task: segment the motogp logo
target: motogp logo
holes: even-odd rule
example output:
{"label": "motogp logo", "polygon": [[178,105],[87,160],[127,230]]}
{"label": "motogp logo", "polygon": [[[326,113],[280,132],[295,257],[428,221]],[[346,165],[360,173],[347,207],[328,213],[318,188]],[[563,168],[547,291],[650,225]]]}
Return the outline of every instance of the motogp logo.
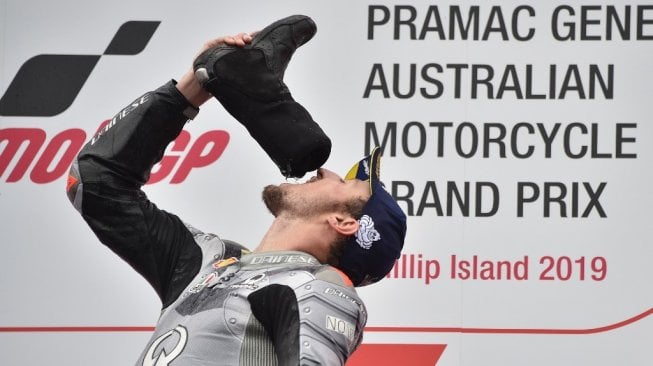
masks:
{"label": "motogp logo", "polygon": [[22,65],[0,101],[0,116],[33,116],[50,117],[63,112],[70,107],[102,56],[107,55],[134,56],[142,52],[158,27],[160,21],[128,21],[121,26],[104,52],[100,55],[41,54],[33,57]]}
{"label": "motogp logo", "polygon": [[[142,52],[150,41],[161,21],[129,21],[122,24],[105,50],[101,54],[87,55],[59,54],[39,54],[26,61],[20,68],[0,100],[0,116],[17,117],[51,117],[63,113],[71,106],[101,58],[107,56],[135,56]],[[8,183],[18,182],[28,175],[30,182],[41,184],[51,183],[65,176],[73,161],[87,140],[87,131],[80,128],[72,128],[61,131],[46,130],[38,127],[9,127],[5,125],[0,129],[0,178]],[[229,134],[222,130],[212,130],[193,137],[186,131],[182,131],[178,138],[171,144],[159,164],[155,166],[150,176],[149,184],[160,182],[167,177],[171,177],[170,183],[175,184],[185,180],[192,169],[206,166],[218,160],[229,141]],[[102,133],[103,129],[111,127],[112,119],[101,123],[96,132]],[[42,124],[47,118],[39,118],[37,123]]]}
{"label": "motogp logo", "polygon": [[[44,130],[37,128],[8,128],[0,130],[0,176],[9,171],[6,182],[11,183],[20,181],[28,172],[31,165],[29,177],[32,182],[40,184],[50,183],[65,175],[87,139],[86,131],[77,128],[65,130],[49,138]],[[157,183],[171,175],[170,183],[175,184],[183,182],[188,176],[192,169],[206,166],[218,160],[227,146],[230,138],[228,132],[221,130],[213,130],[205,132],[193,140],[189,131],[182,130],[179,136],[169,147],[166,153],[158,164],[152,170],[148,184]],[[100,126],[101,130],[110,121],[105,121]]]}

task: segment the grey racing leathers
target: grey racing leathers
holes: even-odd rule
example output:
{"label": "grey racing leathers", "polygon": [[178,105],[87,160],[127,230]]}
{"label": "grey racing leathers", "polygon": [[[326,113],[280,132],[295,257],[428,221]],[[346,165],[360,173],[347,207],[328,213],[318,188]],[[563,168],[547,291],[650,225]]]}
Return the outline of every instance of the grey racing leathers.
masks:
{"label": "grey racing leathers", "polygon": [[82,150],[72,167],[68,183],[68,197],[100,241],[126,261],[150,283],[161,299],[163,308],[153,335],[136,365],[342,365],[360,343],[367,316],[366,310],[347,277],[335,268],[320,263],[313,257],[303,252],[279,252],[251,253],[238,244],[198,230],[184,223],[176,216],[160,209],[149,200],[141,188],[148,180],[151,168],[162,158],[165,148],[179,134],[186,122],[197,114],[198,110],[189,104],[171,81],[154,91],[144,94],[117,114]]}

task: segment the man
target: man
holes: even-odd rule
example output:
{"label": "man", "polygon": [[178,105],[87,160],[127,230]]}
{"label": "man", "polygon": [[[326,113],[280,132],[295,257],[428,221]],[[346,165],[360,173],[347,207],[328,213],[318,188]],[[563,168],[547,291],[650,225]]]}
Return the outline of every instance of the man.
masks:
{"label": "man", "polygon": [[[137,365],[343,365],[360,343],[368,314],[354,287],[376,282],[390,270],[401,250],[405,233],[405,216],[379,182],[379,150],[354,166],[345,179],[320,166],[330,152],[330,142],[302,106],[293,100],[282,79],[291,54],[315,34],[315,24],[306,16],[292,16],[271,24],[253,37],[244,33],[207,42],[192,67],[178,82],[172,81],[136,99],[83,148],[72,167],[67,187],[68,197],[101,241],[148,280],[162,300],[162,311],[153,336],[138,360]],[[245,126],[286,176],[300,176],[312,169],[318,173],[304,184],[271,185],[264,189],[263,200],[275,218],[258,247],[251,252],[236,243],[196,229],[150,202],[141,188],[148,180],[151,167],[160,160],[167,145],[178,135],[186,122],[198,113],[198,107],[213,95]]]}

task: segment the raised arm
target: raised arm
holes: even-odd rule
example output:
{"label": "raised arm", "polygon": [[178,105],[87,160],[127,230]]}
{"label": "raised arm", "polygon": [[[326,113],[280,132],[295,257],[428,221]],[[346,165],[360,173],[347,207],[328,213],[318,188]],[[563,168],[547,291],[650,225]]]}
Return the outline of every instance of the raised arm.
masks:
{"label": "raised arm", "polygon": [[[160,209],[149,200],[141,188],[149,178],[151,169],[162,157],[167,145],[177,137],[188,120],[194,118],[199,111],[198,107],[210,97],[194,78],[192,70],[188,70],[178,82],[171,81],[153,91],[143,94],[116,114],[83,148],[71,168],[67,188],[68,197],[101,242],[125,260],[151,284],[164,303],[175,296],[197,272],[201,263],[201,252],[193,240],[193,236],[178,217]],[[203,47],[209,47],[217,43],[237,45],[245,44],[251,38],[243,33],[234,37],[223,37],[207,42]]]}
{"label": "raised arm", "polygon": [[180,132],[186,122],[199,111],[187,102],[172,81],[153,91],[146,93],[123,109],[95,136],[83,148],[71,168],[68,186],[68,197],[101,242],[125,260],[151,284],[164,302],[168,295],[169,287],[176,279],[172,278],[175,267],[186,266],[199,268],[200,251],[194,244],[193,237],[179,218],[160,209],[150,202],[141,188],[148,180],[152,166],[161,159],[166,147]]}

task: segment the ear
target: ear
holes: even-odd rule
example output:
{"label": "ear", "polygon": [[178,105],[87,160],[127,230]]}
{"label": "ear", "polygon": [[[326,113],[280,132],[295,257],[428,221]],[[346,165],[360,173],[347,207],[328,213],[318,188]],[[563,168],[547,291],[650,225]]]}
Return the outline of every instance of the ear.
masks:
{"label": "ear", "polygon": [[359,221],[348,215],[336,214],[332,214],[327,220],[331,228],[332,228],[341,235],[348,236],[352,235],[358,231],[359,225]]}

